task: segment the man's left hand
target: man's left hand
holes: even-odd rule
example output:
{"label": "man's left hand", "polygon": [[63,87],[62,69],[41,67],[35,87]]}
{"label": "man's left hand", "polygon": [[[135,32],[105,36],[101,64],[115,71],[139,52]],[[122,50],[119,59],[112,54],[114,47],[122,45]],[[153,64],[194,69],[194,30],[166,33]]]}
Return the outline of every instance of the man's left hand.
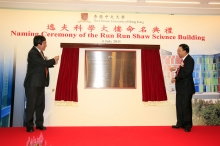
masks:
{"label": "man's left hand", "polygon": [[175,80],[177,79],[173,78],[171,79],[171,83],[173,83],[177,81]]}

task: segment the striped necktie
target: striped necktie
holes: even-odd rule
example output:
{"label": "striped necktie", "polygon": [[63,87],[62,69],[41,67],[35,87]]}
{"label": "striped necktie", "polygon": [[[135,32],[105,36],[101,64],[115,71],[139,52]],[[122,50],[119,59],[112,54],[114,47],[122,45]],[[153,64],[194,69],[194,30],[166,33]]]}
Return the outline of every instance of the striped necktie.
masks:
{"label": "striped necktie", "polygon": [[183,59],[181,59],[180,65],[178,67],[176,73],[176,77],[178,75],[181,65],[183,61]]}
{"label": "striped necktie", "polygon": [[[45,67],[46,77],[48,76],[48,69],[49,68]],[[44,56],[42,51],[40,51],[40,53],[44,60],[46,60],[46,58]]]}

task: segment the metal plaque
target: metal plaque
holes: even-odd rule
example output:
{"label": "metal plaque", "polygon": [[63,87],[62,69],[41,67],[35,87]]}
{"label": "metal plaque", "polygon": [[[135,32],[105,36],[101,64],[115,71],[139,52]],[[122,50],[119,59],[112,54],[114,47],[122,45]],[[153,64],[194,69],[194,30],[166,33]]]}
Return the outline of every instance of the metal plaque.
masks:
{"label": "metal plaque", "polygon": [[86,88],[136,88],[136,51],[86,51],[85,56],[85,72]]}

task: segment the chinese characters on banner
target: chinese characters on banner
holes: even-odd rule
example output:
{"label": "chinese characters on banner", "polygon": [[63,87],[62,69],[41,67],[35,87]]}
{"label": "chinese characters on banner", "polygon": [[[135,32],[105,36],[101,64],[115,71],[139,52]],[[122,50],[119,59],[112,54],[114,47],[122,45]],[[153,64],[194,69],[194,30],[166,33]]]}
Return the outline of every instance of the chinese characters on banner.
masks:
{"label": "chinese characters on banner", "polygon": [[[194,34],[178,34],[176,35],[173,31],[173,26],[158,26],[156,23],[155,26],[150,27],[142,20],[131,20],[125,19],[124,15],[121,16],[117,15],[116,16],[112,15],[94,15],[92,19],[93,19],[93,24],[89,19],[88,13],[80,13],[81,20],[72,24],[62,23],[64,24],[56,24],[54,23],[46,24],[46,30],[40,32],[36,32],[30,31],[22,32],[11,30],[11,36],[29,36],[42,35],[46,37],[54,37],[83,38],[87,37],[88,38],[92,38],[109,39],[107,40],[102,40],[101,43],[123,43],[120,39],[147,39],[168,40],[194,40],[205,41],[205,36],[202,36]],[[113,41],[110,39],[119,39]]]}

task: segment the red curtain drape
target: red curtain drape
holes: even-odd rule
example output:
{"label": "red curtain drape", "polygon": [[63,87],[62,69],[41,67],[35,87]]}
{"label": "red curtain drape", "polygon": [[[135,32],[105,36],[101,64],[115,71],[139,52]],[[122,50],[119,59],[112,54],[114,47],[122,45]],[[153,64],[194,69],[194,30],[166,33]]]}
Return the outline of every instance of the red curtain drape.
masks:
{"label": "red curtain drape", "polygon": [[141,49],[141,57],[142,75],[142,100],[143,102],[154,101],[163,101],[167,100],[167,97],[165,87],[163,74],[162,69],[160,56],[159,51],[158,49]]}
{"label": "red curtain drape", "polygon": [[78,102],[78,93],[77,89],[78,79],[78,72],[79,54],[79,48],[63,48],[60,66],[57,84],[55,98],[56,101],[60,101],[62,100],[67,101],[71,101]]}

